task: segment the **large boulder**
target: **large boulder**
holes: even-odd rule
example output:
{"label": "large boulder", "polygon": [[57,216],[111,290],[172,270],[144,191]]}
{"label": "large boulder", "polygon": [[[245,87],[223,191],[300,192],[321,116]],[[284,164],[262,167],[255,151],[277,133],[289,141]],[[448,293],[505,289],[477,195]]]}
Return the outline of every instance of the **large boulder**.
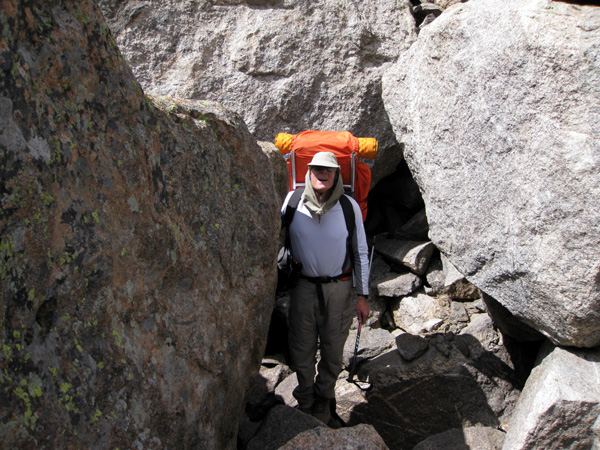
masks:
{"label": "large boulder", "polygon": [[121,56],[95,2],[88,0],[31,3],[9,0],[2,2],[2,37],[0,41],[0,203],[0,271],[1,370],[0,435],[4,448],[236,448],[236,435],[251,372],[259,369],[273,303],[279,214],[270,163],[239,117],[215,104],[146,97]]}
{"label": "large boulder", "polygon": [[600,8],[545,0],[484,0],[452,6],[422,30],[417,41],[383,78],[385,104],[398,139],[405,144],[406,160],[423,193],[432,241],[472,283],[506,307],[513,315],[551,339],[555,344],[590,347],[600,344],[600,212],[596,202],[600,195]]}
{"label": "large boulder", "polygon": [[546,344],[540,353],[537,364],[527,381],[513,413],[503,449],[508,450],[535,448],[596,448],[600,442],[596,433],[600,414],[600,385],[597,380],[600,369],[600,348],[592,349],[573,349],[561,348]]}
{"label": "large boulder", "polygon": [[456,428],[430,437],[416,445],[412,450],[445,450],[450,448],[454,450],[501,450],[504,441],[505,433],[495,428],[475,426],[477,427]]}
{"label": "large boulder", "polygon": [[363,450],[388,450],[388,447],[372,425],[365,424],[360,424],[353,427],[335,430],[324,427],[319,427],[308,430],[301,433],[279,448],[282,450],[312,450],[322,448],[333,450],[360,449]]}
{"label": "large boulder", "polygon": [[246,446],[246,450],[276,450],[280,448],[298,435],[308,430],[320,427],[325,427],[325,424],[312,416],[304,413],[298,409],[283,405],[277,405],[269,411],[264,421],[262,421],[256,432]]}
{"label": "large boulder", "polygon": [[263,1],[229,0],[225,2],[181,0],[154,2],[100,0],[100,4],[119,45],[141,84],[148,92],[177,97],[215,100],[240,114],[258,139],[272,142],[278,132],[296,133],[307,129],[348,130],[357,136],[376,137],[380,142],[380,154],[373,168],[374,181],[392,172],[403,156],[384,110],[381,96],[381,78],[385,67],[395,61],[416,39],[416,28],[409,1],[376,0],[359,2],[348,0],[279,0]]}

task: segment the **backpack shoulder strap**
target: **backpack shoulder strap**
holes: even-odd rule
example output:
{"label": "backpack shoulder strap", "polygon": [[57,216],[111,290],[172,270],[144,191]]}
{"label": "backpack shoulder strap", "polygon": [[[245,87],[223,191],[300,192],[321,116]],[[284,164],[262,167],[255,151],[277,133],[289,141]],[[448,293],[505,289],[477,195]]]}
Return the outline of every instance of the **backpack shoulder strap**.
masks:
{"label": "backpack shoulder strap", "polygon": [[355,217],[353,208],[351,202],[345,194],[340,197],[340,203],[342,207],[346,224],[348,235],[346,244],[348,257],[350,258],[351,266],[354,266],[354,254],[352,248],[352,241],[355,229]]}
{"label": "backpack shoulder strap", "polygon": [[283,215],[282,216],[282,227],[289,228],[294,216],[301,198],[304,188],[302,187],[295,190],[289,200]]}
{"label": "backpack shoulder strap", "polygon": [[355,217],[353,208],[351,203],[348,197],[345,194],[340,197],[340,203],[342,207],[346,224],[347,230],[350,237],[353,235],[355,227]]}
{"label": "backpack shoulder strap", "polygon": [[285,240],[284,244],[287,249],[291,250],[291,242],[289,230],[289,227],[291,224],[304,190],[304,186],[296,189],[291,196],[286,207],[284,212],[282,216],[282,228],[286,228],[285,235]]}

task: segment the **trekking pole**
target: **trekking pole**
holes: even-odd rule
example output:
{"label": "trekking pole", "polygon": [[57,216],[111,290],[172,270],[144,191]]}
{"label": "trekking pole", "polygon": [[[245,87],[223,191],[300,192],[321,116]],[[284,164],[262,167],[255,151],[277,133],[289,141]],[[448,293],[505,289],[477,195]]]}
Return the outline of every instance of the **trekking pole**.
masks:
{"label": "trekking pole", "polygon": [[[359,319],[358,323],[358,327],[355,344],[354,353],[349,374],[347,381],[353,383],[362,390],[368,390],[373,386],[367,381],[365,382],[357,380],[353,380],[356,373],[357,355],[359,346],[361,330],[362,325]],[[370,277],[371,267],[373,259],[375,244],[375,238],[372,246],[368,274],[367,279],[371,278]]]}
{"label": "trekking pole", "polygon": [[373,240],[373,244],[371,249],[371,253],[370,257],[369,266],[367,277],[368,283],[370,279],[370,277],[371,269],[374,255],[376,239],[377,236],[374,236]]}
{"label": "trekking pole", "polygon": [[356,366],[357,354],[359,345],[361,329],[361,325],[360,320],[358,324],[358,329],[355,344],[354,353],[350,371],[347,380],[349,382],[353,382],[353,378],[355,374]]}
{"label": "trekking pole", "polygon": [[361,325],[359,321],[357,333],[355,346],[353,358],[350,371],[348,376],[347,381],[352,383],[356,386],[363,391],[369,391],[372,387],[372,383],[368,379],[364,381],[359,379],[355,380],[357,360],[357,356],[360,338],[361,330]]}

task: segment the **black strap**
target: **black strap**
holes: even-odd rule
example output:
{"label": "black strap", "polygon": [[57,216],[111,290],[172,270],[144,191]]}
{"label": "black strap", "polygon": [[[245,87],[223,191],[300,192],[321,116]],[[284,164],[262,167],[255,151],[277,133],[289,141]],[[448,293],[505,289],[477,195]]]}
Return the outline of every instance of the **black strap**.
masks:
{"label": "black strap", "polygon": [[351,276],[351,272],[349,269],[348,271],[333,277],[326,276],[322,277],[309,277],[301,274],[301,278],[305,279],[310,282],[315,283],[328,283],[337,281],[343,279],[347,279]]}
{"label": "black strap", "polygon": [[289,227],[290,226],[304,190],[304,187],[295,190],[289,200],[283,215],[282,216],[282,227],[286,227],[286,231],[285,244],[286,248],[291,249],[291,244],[290,240]]}
{"label": "black strap", "polygon": [[334,282],[349,276],[351,272],[349,273],[343,273],[337,276],[333,277],[310,277],[302,275],[301,274],[301,278],[305,279],[310,282],[315,284],[317,291],[317,295],[319,302],[319,311],[322,316],[326,316],[325,302],[322,284],[327,283]]}
{"label": "black strap", "polygon": [[327,319],[326,314],[327,312],[325,306],[325,302],[322,284],[319,280],[318,282],[316,282],[317,295],[319,302],[319,309],[321,316],[325,316],[326,320]]}
{"label": "black strap", "polygon": [[346,242],[347,254],[350,260],[351,267],[354,267],[354,254],[352,245],[352,241],[354,233],[355,227],[355,217],[353,208],[350,199],[346,195],[342,195],[339,200],[343,210],[345,220],[348,233],[347,241]]}

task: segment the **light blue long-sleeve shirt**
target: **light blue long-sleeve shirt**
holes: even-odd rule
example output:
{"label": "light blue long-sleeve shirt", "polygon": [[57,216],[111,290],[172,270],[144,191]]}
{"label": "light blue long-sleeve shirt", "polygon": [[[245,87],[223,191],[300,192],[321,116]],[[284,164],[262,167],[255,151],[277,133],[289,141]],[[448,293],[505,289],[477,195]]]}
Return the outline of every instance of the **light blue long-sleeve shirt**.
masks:
{"label": "light blue long-sleeve shirt", "polygon": [[[303,264],[302,274],[309,277],[331,277],[338,276],[349,268],[350,260],[347,256],[346,240],[348,235],[342,207],[339,201],[323,216],[313,216],[307,207],[300,201],[289,229],[291,244],[295,258]],[[353,270],[357,294],[367,296],[369,292],[368,285],[369,268],[368,253],[368,247],[360,208],[356,201],[349,196],[353,208],[355,219],[354,235],[352,239],[352,247],[354,255],[354,265]],[[282,213],[286,208],[293,191],[287,195],[282,207]]]}

